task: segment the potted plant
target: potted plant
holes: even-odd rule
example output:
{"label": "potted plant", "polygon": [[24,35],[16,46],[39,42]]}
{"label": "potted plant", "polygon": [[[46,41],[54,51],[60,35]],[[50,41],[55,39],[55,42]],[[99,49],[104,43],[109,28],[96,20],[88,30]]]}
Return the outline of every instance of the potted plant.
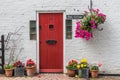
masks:
{"label": "potted plant", "polygon": [[32,59],[28,59],[26,63],[26,70],[27,76],[31,76],[35,75],[36,71],[36,66],[33,60]]}
{"label": "potted plant", "polygon": [[84,78],[89,78],[89,64],[87,63],[87,59],[83,58],[83,60],[82,58],[80,62],[77,66],[78,70],[78,75],[81,79],[81,77]]}
{"label": "potted plant", "polygon": [[11,77],[13,73],[14,65],[12,64],[5,64],[4,66],[5,74],[7,77]]}
{"label": "potted plant", "polygon": [[96,65],[97,64],[91,65],[91,77],[93,78],[97,78],[98,76],[99,71],[99,67],[103,66],[101,65],[103,64],[99,63]]}
{"label": "potted plant", "polygon": [[68,62],[68,66],[66,66],[67,71],[67,75],[71,77],[74,77],[77,69],[77,64],[79,63],[75,60],[72,60]]}
{"label": "potted plant", "polygon": [[14,75],[17,76],[24,76],[25,68],[24,69],[24,64],[20,61],[16,61],[14,64],[14,68],[15,66],[14,71]]}
{"label": "potted plant", "polygon": [[99,69],[98,66],[92,66],[91,70],[91,74],[92,78],[97,78],[98,76]]}
{"label": "potted plant", "polygon": [[90,11],[84,11],[84,16],[82,20],[77,22],[76,23],[75,37],[78,38],[82,38],[88,40],[86,41],[91,40],[89,39],[93,37],[93,33],[94,29],[96,29],[100,31],[104,29],[102,27],[101,29],[97,27],[99,26],[99,25],[104,23],[106,20],[106,15],[102,13],[101,13],[99,9],[95,9],[91,8],[91,9],[88,10]]}

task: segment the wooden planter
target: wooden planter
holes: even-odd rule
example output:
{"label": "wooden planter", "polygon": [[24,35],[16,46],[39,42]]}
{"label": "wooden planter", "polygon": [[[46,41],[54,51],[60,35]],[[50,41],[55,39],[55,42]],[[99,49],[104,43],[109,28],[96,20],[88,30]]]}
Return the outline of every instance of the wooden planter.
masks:
{"label": "wooden planter", "polygon": [[25,68],[23,67],[15,67],[14,70],[14,76],[24,76]]}
{"label": "wooden planter", "polygon": [[34,66],[32,67],[26,67],[26,70],[27,76],[34,76],[36,72],[36,67]]}
{"label": "wooden planter", "polygon": [[81,78],[89,78],[89,71],[90,73],[89,68],[82,68],[78,70],[78,76]]}
{"label": "wooden planter", "polygon": [[98,76],[98,72],[100,71],[96,70],[91,70],[91,77],[93,78],[97,78]]}
{"label": "wooden planter", "polygon": [[13,73],[13,69],[5,69],[5,74],[7,77],[11,77]]}
{"label": "wooden planter", "polygon": [[67,75],[71,77],[74,77],[76,72],[75,70],[67,70]]}

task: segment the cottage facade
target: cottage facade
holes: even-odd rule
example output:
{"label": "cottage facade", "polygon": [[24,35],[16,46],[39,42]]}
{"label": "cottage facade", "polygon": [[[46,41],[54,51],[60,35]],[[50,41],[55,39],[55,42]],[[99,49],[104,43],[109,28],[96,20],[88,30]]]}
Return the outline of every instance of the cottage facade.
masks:
{"label": "cottage facade", "polygon": [[[120,19],[119,20],[120,14],[120,10],[118,9],[120,2],[119,0],[93,0],[93,8],[98,8],[104,13],[107,15],[107,19],[105,23],[99,26],[104,28],[104,30],[102,31],[94,31],[94,38],[88,41],[86,41],[82,39],[77,39],[74,37],[75,33],[74,34],[76,23],[79,19],[75,18],[68,19],[67,16],[70,15],[82,15],[82,14],[84,10],[88,10],[89,0],[54,0],[56,1],[50,0],[35,0],[37,1],[31,0],[1,0],[0,3],[0,35],[4,34],[6,36],[11,32],[13,33],[18,32],[19,36],[15,37],[17,40],[19,37],[20,41],[13,42],[17,44],[18,48],[16,48],[16,50],[15,54],[16,54],[20,53],[18,59],[19,59],[24,62],[28,59],[30,58],[34,60],[37,64],[37,72],[66,72],[65,66],[66,66],[68,61],[72,59],[75,59],[79,61],[79,60],[86,57],[89,63],[93,63],[102,62],[104,66],[100,67],[101,73],[114,74],[120,74],[120,44],[119,39],[120,41],[120,34],[119,36],[120,30],[119,25]],[[6,64],[9,59],[8,53],[9,55],[11,50],[6,49],[5,56],[5,63],[6,61]],[[9,46],[12,46],[11,42],[9,42]],[[13,39],[13,37],[10,38]]]}

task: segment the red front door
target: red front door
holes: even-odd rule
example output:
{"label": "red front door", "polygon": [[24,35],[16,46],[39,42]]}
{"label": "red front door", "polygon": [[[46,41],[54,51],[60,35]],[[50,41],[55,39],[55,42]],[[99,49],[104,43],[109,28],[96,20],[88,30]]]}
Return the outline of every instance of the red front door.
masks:
{"label": "red front door", "polygon": [[63,72],[63,13],[40,13],[39,16],[39,44],[40,42],[39,47],[39,52],[40,56],[39,56],[40,58],[39,59],[40,65],[39,63],[40,67],[40,72]]}

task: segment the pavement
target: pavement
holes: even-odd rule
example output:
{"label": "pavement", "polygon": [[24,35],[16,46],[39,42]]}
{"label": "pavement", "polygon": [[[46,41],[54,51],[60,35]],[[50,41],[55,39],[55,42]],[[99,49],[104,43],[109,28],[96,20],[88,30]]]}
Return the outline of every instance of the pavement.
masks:
{"label": "pavement", "polygon": [[5,75],[1,75],[0,73],[0,80],[120,80],[120,76],[99,76],[99,78],[93,78],[95,79],[89,78],[90,79],[80,78],[70,77],[65,74],[60,73],[62,74],[59,73],[55,74],[56,73],[41,73],[43,74],[38,74],[32,77],[25,76],[23,77],[6,77]]}

